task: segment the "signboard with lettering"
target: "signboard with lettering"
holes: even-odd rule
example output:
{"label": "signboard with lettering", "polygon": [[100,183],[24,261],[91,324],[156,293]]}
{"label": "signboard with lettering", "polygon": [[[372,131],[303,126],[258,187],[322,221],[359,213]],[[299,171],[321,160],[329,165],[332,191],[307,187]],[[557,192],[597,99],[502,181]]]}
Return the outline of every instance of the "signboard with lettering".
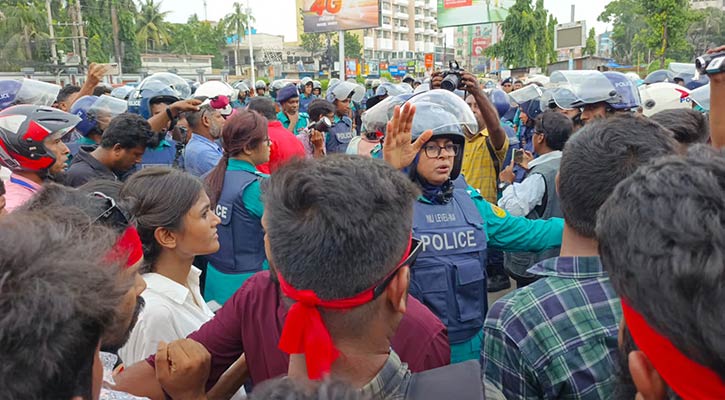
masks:
{"label": "signboard with lettering", "polygon": [[302,14],[304,29],[304,33],[315,33],[340,31],[379,27],[381,25],[380,16],[380,0],[303,0]]}
{"label": "signboard with lettering", "polygon": [[505,20],[509,13],[508,9],[514,5],[515,0],[438,0],[438,5],[437,22],[439,28],[446,27],[501,22]]}

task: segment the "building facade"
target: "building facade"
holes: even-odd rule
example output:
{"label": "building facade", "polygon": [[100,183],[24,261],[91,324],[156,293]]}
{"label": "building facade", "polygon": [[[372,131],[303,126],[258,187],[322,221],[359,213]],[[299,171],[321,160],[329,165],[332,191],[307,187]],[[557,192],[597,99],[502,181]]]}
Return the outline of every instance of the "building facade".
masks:
{"label": "building facade", "polygon": [[495,62],[493,66],[490,59],[485,54],[486,49],[496,42],[496,38],[501,36],[500,29],[500,24],[480,24],[478,25],[460,26],[455,28],[454,37],[455,59],[462,68],[478,73],[484,73],[495,69]]}
{"label": "building facade", "polygon": [[597,55],[601,57],[605,57],[607,58],[611,57],[613,47],[613,43],[611,39],[611,32],[607,31],[597,36]]}

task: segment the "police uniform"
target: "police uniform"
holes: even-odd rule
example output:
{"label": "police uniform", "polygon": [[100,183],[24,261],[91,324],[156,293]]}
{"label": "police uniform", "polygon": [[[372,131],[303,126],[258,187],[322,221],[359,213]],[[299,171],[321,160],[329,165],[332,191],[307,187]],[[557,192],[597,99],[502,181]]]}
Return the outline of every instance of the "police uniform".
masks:
{"label": "police uniform", "polygon": [[302,113],[307,113],[309,105],[312,101],[316,99],[316,98],[317,97],[312,94],[308,96],[303,93],[299,95],[299,112]]}
{"label": "police uniform", "polygon": [[155,148],[147,148],[142,156],[141,167],[144,168],[152,166],[172,166],[176,157],[176,142],[171,139],[165,139],[160,141],[159,145]]}
{"label": "police uniform", "polygon": [[352,129],[352,120],[346,116],[341,117],[335,116],[333,127],[330,128],[326,138],[326,150],[328,154],[337,153],[345,153],[352,138],[356,136]]}
{"label": "police uniform", "polygon": [[[298,120],[295,126],[294,132],[292,133],[296,135],[302,132],[309,124],[309,115],[305,112],[298,112]],[[277,113],[277,118],[281,123],[285,129],[289,129],[290,121],[289,117],[283,112],[285,111],[281,111]]]}
{"label": "police uniform", "polygon": [[261,225],[261,219],[264,209],[261,199],[260,180],[269,176],[260,172],[249,162],[233,159],[229,159],[221,194],[214,211],[221,221],[217,228],[219,238],[220,248],[218,252],[208,256],[208,265],[205,289],[205,300],[223,304],[253,274],[264,269],[268,269],[264,245],[264,232]]}
{"label": "police uniform", "polygon": [[410,293],[426,305],[448,328],[452,363],[479,358],[482,341],[483,322],[488,308],[485,271],[487,247],[492,247],[515,251],[522,250],[521,244],[526,245],[525,250],[541,250],[561,245],[562,220],[535,221],[509,215],[506,211],[488,202],[459,175],[454,184],[452,199],[444,204],[436,204],[421,195],[414,207],[413,235],[421,240],[424,247],[411,270]]}

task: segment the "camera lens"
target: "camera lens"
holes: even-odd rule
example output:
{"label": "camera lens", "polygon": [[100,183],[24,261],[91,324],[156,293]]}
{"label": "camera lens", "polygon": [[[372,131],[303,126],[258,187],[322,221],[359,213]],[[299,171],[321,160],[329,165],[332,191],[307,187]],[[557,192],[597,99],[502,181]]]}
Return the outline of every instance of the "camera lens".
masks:
{"label": "camera lens", "polygon": [[704,73],[706,68],[710,61],[710,57],[707,55],[702,55],[704,56],[697,57],[695,61],[695,65],[697,70],[701,73]]}
{"label": "camera lens", "polygon": [[458,88],[460,81],[460,79],[458,75],[454,74],[448,74],[443,80],[441,83],[441,88],[450,91],[454,91]]}

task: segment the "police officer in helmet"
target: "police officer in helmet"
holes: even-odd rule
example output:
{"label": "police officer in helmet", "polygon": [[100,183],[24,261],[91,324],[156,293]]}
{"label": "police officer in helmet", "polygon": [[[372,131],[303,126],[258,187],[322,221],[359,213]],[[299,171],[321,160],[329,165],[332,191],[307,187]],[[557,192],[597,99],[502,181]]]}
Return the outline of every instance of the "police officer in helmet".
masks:
{"label": "police officer in helmet", "polygon": [[267,87],[266,83],[262,80],[257,80],[255,84],[255,91],[257,96],[265,96],[267,91]]}
{"label": "police officer in helmet", "polygon": [[352,118],[351,120],[351,101],[358,102],[362,100],[365,91],[363,86],[347,82],[339,82],[329,88],[327,92],[327,100],[335,106],[335,117],[326,139],[326,150],[328,154],[333,153],[345,153],[349,144],[352,139],[356,135],[354,131]]}
{"label": "police officer in helmet", "polygon": [[397,168],[407,172],[411,179],[417,183],[422,193],[414,207],[413,235],[421,240],[424,247],[411,271],[410,293],[429,307],[447,327],[453,363],[479,358],[483,336],[482,327],[487,310],[486,271],[487,246],[508,250],[528,250],[537,251],[561,245],[563,220],[536,221],[512,216],[493,204],[486,202],[480,194],[468,185],[460,173],[465,141],[464,130],[476,132],[478,128],[474,114],[461,98],[446,90],[433,90],[413,97],[402,109],[396,105],[386,131],[386,138],[383,148],[384,159]]}

